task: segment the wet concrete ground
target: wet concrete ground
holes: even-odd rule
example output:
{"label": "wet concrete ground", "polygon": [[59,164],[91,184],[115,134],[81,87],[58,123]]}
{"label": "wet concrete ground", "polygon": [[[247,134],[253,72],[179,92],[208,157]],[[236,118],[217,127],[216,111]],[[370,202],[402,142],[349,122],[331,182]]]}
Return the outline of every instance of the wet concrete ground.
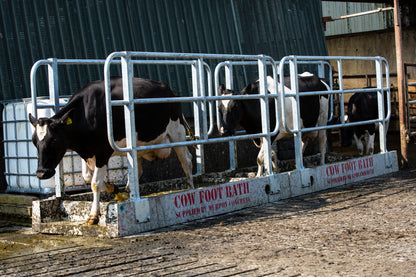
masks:
{"label": "wet concrete ground", "polygon": [[[65,276],[70,275],[89,276],[305,276],[411,276],[416,269],[416,170],[408,169],[399,172],[328,190],[289,199],[216,217],[162,229],[156,232],[118,239],[109,239],[37,234],[27,227],[3,224],[0,230],[0,275],[17,276]],[[414,145],[409,145],[411,166],[414,161]],[[389,149],[394,149],[395,137],[388,139],[390,144]],[[342,150],[351,154],[353,148]]]}
{"label": "wet concrete ground", "polygon": [[289,199],[216,217],[162,229],[156,232],[116,239],[87,238],[83,237],[35,234],[28,228],[0,233],[0,275],[15,276],[139,276],[328,276],[412,276],[416,269],[416,170],[405,170],[399,172],[328,190]]}

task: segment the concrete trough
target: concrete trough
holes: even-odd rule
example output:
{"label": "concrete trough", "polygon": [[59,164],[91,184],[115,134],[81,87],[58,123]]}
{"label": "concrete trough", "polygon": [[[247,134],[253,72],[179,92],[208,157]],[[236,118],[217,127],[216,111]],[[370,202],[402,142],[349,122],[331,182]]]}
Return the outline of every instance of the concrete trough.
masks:
{"label": "concrete trough", "polygon": [[238,177],[233,179],[226,176],[210,177],[211,184],[219,180],[219,184],[212,185],[190,190],[183,190],[175,192],[145,197],[137,201],[128,200],[124,202],[117,202],[107,201],[101,202],[101,218],[98,226],[88,226],[84,224],[88,216],[92,200],[58,199],[57,198],[33,201],[32,214],[32,226],[33,230],[41,233],[106,237],[120,237],[137,234],[191,221],[223,214],[296,196],[326,189],[398,171],[397,153],[393,151],[343,161],[301,170],[296,170],[259,178]]}

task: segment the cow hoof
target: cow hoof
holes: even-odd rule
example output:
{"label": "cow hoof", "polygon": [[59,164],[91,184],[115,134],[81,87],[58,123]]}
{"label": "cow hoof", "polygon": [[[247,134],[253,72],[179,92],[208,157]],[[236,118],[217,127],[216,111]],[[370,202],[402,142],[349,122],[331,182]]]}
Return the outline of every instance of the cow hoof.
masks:
{"label": "cow hoof", "polygon": [[88,225],[97,225],[99,221],[99,217],[98,216],[94,216],[90,215],[86,221],[85,224]]}

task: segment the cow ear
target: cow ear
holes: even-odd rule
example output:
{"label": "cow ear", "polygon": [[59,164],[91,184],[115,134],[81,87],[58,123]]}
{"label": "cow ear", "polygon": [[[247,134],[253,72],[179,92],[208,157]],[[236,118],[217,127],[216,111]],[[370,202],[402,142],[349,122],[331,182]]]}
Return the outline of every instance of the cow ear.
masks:
{"label": "cow ear", "polygon": [[69,111],[64,114],[61,118],[61,120],[62,124],[67,125],[71,125],[73,123],[72,120],[72,116],[74,109],[70,109]]}
{"label": "cow ear", "polygon": [[356,105],[354,104],[353,103],[352,108],[351,114],[352,114],[356,113]]}
{"label": "cow ear", "polygon": [[225,88],[224,84],[220,84],[218,88],[218,91],[219,95],[223,95],[225,90]]}
{"label": "cow ear", "polygon": [[36,127],[36,126],[38,122],[38,121],[30,112],[29,115],[29,120],[31,124],[35,127]]}
{"label": "cow ear", "polygon": [[241,92],[241,94],[248,95],[246,94],[251,94],[251,93],[253,90],[253,84],[251,83],[247,85]]}

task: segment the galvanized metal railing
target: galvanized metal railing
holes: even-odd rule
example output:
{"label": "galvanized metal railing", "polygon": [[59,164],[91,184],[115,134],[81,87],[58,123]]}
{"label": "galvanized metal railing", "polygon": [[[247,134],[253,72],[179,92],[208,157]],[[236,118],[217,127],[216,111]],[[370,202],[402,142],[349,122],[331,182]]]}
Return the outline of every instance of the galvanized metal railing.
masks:
{"label": "galvanized metal railing", "polygon": [[[203,71],[207,66],[204,59],[213,59],[253,60],[258,62],[259,71],[259,75],[264,77],[261,83],[261,96],[248,96],[245,98],[260,98],[262,108],[263,126],[263,133],[256,135],[248,135],[238,138],[239,139],[248,138],[265,137],[265,143],[270,149],[271,145],[271,138],[268,116],[266,73],[265,68],[267,62],[274,63],[272,58],[261,55],[230,55],[208,54],[176,53],[122,52],[114,52],[107,57],[104,67],[106,87],[107,123],[109,142],[114,149],[120,152],[126,152],[129,163],[130,197],[133,199],[140,199],[137,165],[137,151],[159,149],[169,147],[180,146],[199,145],[196,155],[197,174],[204,174],[204,161],[203,144],[222,142],[238,139],[232,137],[224,138],[209,138],[213,128],[211,123],[209,130],[207,124],[208,120],[207,105],[212,106],[212,101],[218,100],[229,99],[227,96],[213,96],[212,91],[210,71],[208,69],[208,81],[205,81]],[[180,142],[147,146],[135,146],[136,136],[134,120],[134,105],[142,103],[158,103],[167,101],[176,102],[194,102],[194,123],[196,140],[192,141]],[[171,64],[181,64],[190,65],[192,68],[193,97],[182,97],[172,98],[168,100],[164,99],[134,99],[131,80],[134,75],[132,63],[140,63],[151,64],[155,62],[159,64],[168,64],[163,60],[155,61],[151,59],[163,59],[165,58],[176,60],[168,62]],[[112,133],[112,115],[111,106],[125,106],[126,132],[126,147],[120,149],[114,140]],[[120,59],[122,69],[124,98],[122,101],[112,101],[110,91],[110,66],[115,58]],[[268,168],[271,168],[271,157],[267,157],[269,150],[265,157]],[[205,89],[205,83],[208,83],[209,92],[206,96]],[[210,120],[214,118],[211,108],[209,114]],[[134,60],[140,58],[143,60]]]}
{"label": "galvanized metal railing", "polygon": [[[59,98],[59,90],[58,69],[58,65],[62,65],[64,64],[68,65],[73,64],[80,65],[78,64],[86,65],[99,64],[103,64],[106,60],[88,59],[63,59],[49,58],[51,59],[39,60],[32,66],[30,76],[31,92],[31,96],[33,105],[32,108],[32,113],[35,118],[39,117],[38,116],[38,109],[52,109],[52,115],[59,111],[60,107]],[[40,104],[37,100],[37,88],[36,83],[38,70],[41,66],[45,66],[46,64],[48,71],[49,103],[45,104]],[[56,171],[57,173],[55,177],[55,193],[57,197],[61,197],[64,193],[63,168],[62,160],[61,163],[57,166]]]}
{"label": "galvanized metal railing", "polygon": [[[295,145],[296,163],[297,169],[303,169],[303,155],[301,150],[302,140],[302,133],[306,132],[360,125],[372,123],[378,123],[380,144],[380,152],[384,154],[387,150],[386,137],[386,123],[390,118],[391,114],[389,69],[387,61],[381,57],[348,57],[314,56],[285,56],[280,62],[281,65],[279,69],[281,99],[288,97],[294,97],[297,103],[291,108],[294,110],[293,114],[298,115],[293,117],[293,127],[289,127],[288,122],[285,118],[285,101],[281,101],[281,116],[285,125],[286,130],[294,134]],[[299,110],[299,96],[304,95],[340,94],[340,124],[335,124],[327,126],[322,126],[310,128],[301,128],[300,125],[301,120]],[[335,90],[311,92],[298,92],[298,74],[297,70],[298,66],[298,62],[304,60],[308,60],[312,61],[317,60],[328,61],[333,60],[337,62],[337,69],[339,76],[339,89]],[[373,120],[346,123],[344,119],[345,118],[344,103],[344,94],[348,93],[363,92],[369,92],[372,91],[377,91],[378,107],[378,118]],[[375,61],[377,88],[361,89],[344,89],[342,74],[342,62],[347,60],[366,61]],[[292,92],[290,93],[285,93],[283,81],[284,73],[284,65],[289,64]],[[387,94],[387,112],[386,117],[384,110],[384,94]],[[383,81],[383,65],[385,70],[386,82]],[[391,165],[391,160],[385,162]]]}
{"label": "galvanized metal railing", "polygon": [[[233,68],[237,66],[255,66],[259,63],[255,61],[237,61],[227,60],[216,65],[214,77],[215,76],[214,84],[215,82],[215,88],[219,88],[220,73],[221,69],[224,69],[225,79],[225,85],[227,89],[234,90],[233,73]],[[280,62],[273,62],[275,63],[268,62],[266,66],[274,65],[272,68],[272,76],[275,82],[274,86],[277,91],[270,91],[269,98],[274,99],[276,115],[280,114],[281,107],[278,103],[279,96],[277,92],[278,87],[278,74]],[[325,79],[325,67],[328,67],[328,71],[330,83],[330,87],[332,88],[332,69],[328,61],[300,61],[299,64],[305,65],[316,65],[317,67],[318,76]],[[235,139],[244,139],[248,138],[240,135],[246,133],[243,131],[235,132],[241,136],[234,136],[234,140],[231,141],[229,146],[230,162],[230,171],[234,170],[238,167],[237,162],[237,150],[234,143]],[[230,99],[258,99],[258,96],[246,95],[235,95],[230,97]],[[270,134],[271,136],[275,136],[279,132],[280,126],[280,120],[276,119],[276,123]],[[333,98],[331,94],[330,101],[330,115],[328,122],[332,121],[334,108],[333,107]],[[216,105],[217,128],[220,128],[220,114],[217,100]],[[218,91],[216,89],[217,94],[218,96]]]}
{"label": "galvanized metal railing", "polygon": [[[389,70],[386,60],[381,57],[367,57],[363,58],[349,57],[287,56],[277,63],[270,57],[262,55],[236,55],[148,52],[114,52],[108,56],[106,60],[83,60],[55,59],[41,60],[34,64],[31,74],[33,113],[36,117],[38,108],[52,108],[56,112],[59,108],[58,94],[57,64],[103,64],[106,90],[107,126],[109,143],[116,151],[127,153],[128,171],[130,183],[131,199],[140,199],[137,160],[137,151],[160,149],[169,147],[199,145],[196,155],[197,174],[204,174],[204,144],[224,142],[230,142],[230,169],[236,169],[235,155],[231,153],[235,147],[234,142],[238,140],[261,138],[265,149],[265,169],[266,175],[272,175],[271,148],[271,137],[277,134],[282,126],[278,125],[280,116],[283,120],[286,129],[293,133],[295,138],[295,152],[297,169],[304,170],[301,147],[301,137],[304,132],[374,123],[379,124],[380,136],[380,152],[386,152],[385,129],[385,123],[389,120],[391,112],[390,101],[387,102],[388,112],[384,118],[384,104],[383,94],[387,94],[390,100],[389,75]],[[196,140],[164,144],[137,147],[134,117],[134,108],[135,104],[169,102],[176,102],[193,103],[194,121]],[[133,95],[132,78],[135,74],[133,64],[160,65],[181,65],[190,66],[192,70],[192,97],[178,97],[167,99],[134,99]],[[217,116],[217,125],[219,122],[218,101],[231,99],[259,99],[261,108],[262,132],[258,134],[240,134],[230,137],[210,137],[214,127],[214,117]],[[299,95],[309,95],[326,94],[331,95],[340,94],[340,124],[310,128],[300,128]],[[215,91],[219,84],[220,69],[225,68],[225,81],[227,88],[233,88],[233,66],[243,66],[250,65],[257,66],[260,95],[222,96],[213,93],[211,70],[206,61],[211,59],[220,60],[215,69],[214,77],[215,81]],[[344,93],[352,93],[358,91],[378,91],[379,115],[378,119],[363,122],[347,123],[343,120],[345,115],[343,97]],[[331,84],[330,91],[298,93],[297,74],[298,66],[304,64],[313,64],[318,66],[318,74],[323,78],[327,66],[330,75],[328,79],[332,80],[331,66],[329,61],[336,61],[340,88],[334,91]],[[377,88],[353,90],[344,89],[342,75],[342,64],[343,60],[361,60],[374,61],[376,66]],[[118,146],[113,137],[112,106],[123,106],[125,112],[127,145],[123,148]],[[37,105],[36,82],[36,69],[43,64],[48,66],[50,105]],[[111,65],[121,66],[124,98],[117,101],[111,100],[110,77],[110,69]],[[285,116],[285,97],[294,97],[296,105],[292,107],[297,113],[293,127],[288,126]],[[273,75],[277,90],[276,94],[267,92],[267,66],[272,66]],[[275,99],[277,115],[275,126],[270,126],[269,117],[269,99]],[[291,93],[285,93],[283,78],[285,71],[285,66],[289,66],[289,73],[293,88]],[[59,177],[57,182],[56,193],[58,197],[63,189]],[[383,67],[387,78],[384,84],[383,75]]]}

